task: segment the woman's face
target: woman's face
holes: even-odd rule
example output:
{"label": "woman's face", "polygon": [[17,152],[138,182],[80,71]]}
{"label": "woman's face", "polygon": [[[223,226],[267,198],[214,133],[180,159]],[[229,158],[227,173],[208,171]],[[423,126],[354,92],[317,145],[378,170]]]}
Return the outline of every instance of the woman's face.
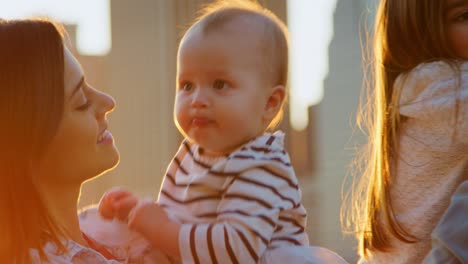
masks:
{"label": "woman's face", "polygon": [[112,135],[109,131],[106,115],[113,110],[115,103],[112,97],[95,89],[86,83],[81,66],[68,49],[65,48],[64,53],[65,74],[64,109],[63,117],[54,138],[39,161],[39,180],[58,184],[63,183],[79,183],[98,175],[109,169],[113,168],[119,161],[119,154],[114,144]]}
{"label": "woman's face", "polygon": [[451,47],[457,56],[461,59],[468,60],[468,0],[447,0],[446,17],[446,24],[447,36]]}

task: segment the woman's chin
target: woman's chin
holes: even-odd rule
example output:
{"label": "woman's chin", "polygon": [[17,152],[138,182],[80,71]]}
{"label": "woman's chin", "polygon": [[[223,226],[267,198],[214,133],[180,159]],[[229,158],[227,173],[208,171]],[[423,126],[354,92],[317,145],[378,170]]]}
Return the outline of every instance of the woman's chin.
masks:
{"label": "woman's chin", "polygon": [[84,182],[86,182],[94,179],[114,169],[118,165],[120,160],[120,156],[118,150],[114,147],[112,152],[105,155],[105,160],[102,161],[98,168],[97,167],[94,173],[90,173],[88,178],[84,179]]}
{"label": "woman's chin", "polygon": [[101,175],[115,168],[119,163],[120,159],[120,155],[116,147],[114,147],[114,151],[106,157],[107,162],[102,168],[102,172],[101,172],[97,175]]}

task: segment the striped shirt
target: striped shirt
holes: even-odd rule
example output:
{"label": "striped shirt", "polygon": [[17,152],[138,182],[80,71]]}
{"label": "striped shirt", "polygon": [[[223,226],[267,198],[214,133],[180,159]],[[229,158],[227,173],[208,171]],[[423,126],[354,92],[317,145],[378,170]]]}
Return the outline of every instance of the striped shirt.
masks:
{"label": "striped shirt", "polygon": [[165,207],[170,217],[180,223],[179,246],[183,263],[230,263],[257,263],[262,255],[267,250],[294,245],[308,245],[308,238],[305,232],[306,212],[301,202],[301,194],[295,174],[283,145],[284,133],[276,132],[272,134],[265,134],[245,144],[228,155],[215,157],[203,155],[203,150],[196,144],[184,140],[168,168],[159,196],[159,203]]}

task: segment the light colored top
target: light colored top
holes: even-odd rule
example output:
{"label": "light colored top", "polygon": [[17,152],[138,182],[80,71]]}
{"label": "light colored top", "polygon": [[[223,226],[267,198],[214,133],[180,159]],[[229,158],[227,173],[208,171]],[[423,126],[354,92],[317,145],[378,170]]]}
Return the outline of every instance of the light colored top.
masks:
{"label": "light colored top", "polygon": [[468,177],[468,63],[462,63],[461,68],[461,77],[447,64],[443,62],[434,62],[420,65],[406,75],[398,76],[395,86],[401,88],[400,111],[402,118],[399,137],[400,137],[397,168],[393,170],[393,180],[391,190],[391,197],[398,222],[409,232],[419,238],[419,242],[412,244],[407,244],[391,236],[393,249],[388,253],[374,252],[369,263],[421,263],[431,248],[431,233],[449,205],[450,198],[459,184]]}
{"label": "light colored top", "polygon": [[56,264],[144,264],[169,264],[171,260],[167,258],[165,254],[154,248],[140,235],[130,230],[126,223],[116,220],[108,221],[100,217],[96,207],[90,207],[79,214],[80,227],[82,231],[92,242],[97,247],[99,247],[100,251],[105,251],[113,256],[115,260],[109,260],[98,251],[88,247],[83,246],[71,240],[67,242],[68,255],[57,251],[55,246],[51,243],[47,244],[44,248],[46,254],[51,262],[41,262],[37,251],[33,250],[30,252],[35,264],[49,263]]}
{"label": "light colored top", "polygon": [[183,263],[257,263],[265,251],[282,247],[308,245],[308,238],[304,229],[306,222],[306,212],[301,202],[301,193],[288,155],[283,148],[284,133],[280,132],[265,134],[245,144],[228,155],[215,157],[203,155],[203,150],[197,145],[185,140],[168,168],[159,197],[159,203],[164,206],[170,217],[182,224],[179,237],[179,245]]}
{"label": "light colored top", "polygon": [[468,181],[464,181],[457,189],[454,195],[452,196],[450,206],[435,229],[432,234],[432,247],[431,251],[424,260],[424,264],[459,264],[468,263]]}
{"label": "light colored top", "polygon": [[41,260],[37,251],[35,250],[31,250],[32,263],[37,264],[43,264],[47,263],[56,264],[83,264],[87,263],[100,264],[120,264],[125,262],[121,262],[114,260],[110,260],[106,259],[103,255],[96,251],[90,248],[81,245],[71,240],[67,242],[68,254],[58,252],[54,244],[50,243],[46,244],[44,248],[45,253],[50,260],[47,262]]}

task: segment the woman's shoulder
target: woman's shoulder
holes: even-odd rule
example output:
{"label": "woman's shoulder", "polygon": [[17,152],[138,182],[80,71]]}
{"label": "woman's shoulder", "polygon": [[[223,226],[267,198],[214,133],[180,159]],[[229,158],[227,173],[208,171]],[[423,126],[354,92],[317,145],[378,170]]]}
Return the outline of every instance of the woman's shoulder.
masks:
{"label": "woman's shoulder", "polygon": [[418,65],[409,72],[409,76],[413,78],[426,78],[430,79],[449,78],[456,76],[460,73],[464,74],[468,73],[468,61],[446,61],[438,60],[440,61],[435,61],[422,63]]}
{"label": "woman's shoulder", "polygon": [[435,83],[439,82],[443,82],[452,79],[458,78],[460,74],[464,75],[468,74],[468,62],[458,63],[451,63],[443,61],[435,61],[433,62],[423,63],[418,65],[410,71],[399,76],[396,81],[396,86],[402,86],[402,93],[409,92],[417,93],[417,92],[422,90]]}
{"label": "woman's shoulder", "polygon": [[457,77],[460,74],[468,74],[468,61],[451,61],[437,60],[439,61],[426,62],[418,65],[410,71],[409,70],[409,75],[413,78],[420,78],[434,80]]}
{"label": "woman's shoulder", "polygon": [[404,111],[405,107],[414,103],[427,102],[437,103],[438,102],[444,102],[444,100],[440,101],[441,98],[450,99],[452,102],[454,96],[459,96],[458,90],[467,88],[468,82],[468,62],[455,62],[451,63],[443,61],[433,61],[435,62],[422,63],[407,73],[402,74],[395,80],[395,88],[400,90],[400,106],[404,109],[399,109]]}

